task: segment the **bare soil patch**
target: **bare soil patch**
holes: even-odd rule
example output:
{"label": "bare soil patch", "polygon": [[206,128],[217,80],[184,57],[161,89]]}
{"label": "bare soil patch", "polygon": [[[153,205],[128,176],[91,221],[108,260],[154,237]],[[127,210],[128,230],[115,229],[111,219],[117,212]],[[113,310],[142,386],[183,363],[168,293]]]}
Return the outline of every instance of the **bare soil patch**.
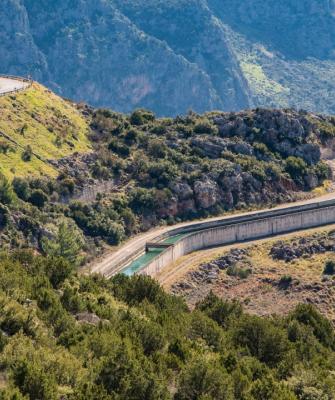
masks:
{"label": "bare soil patch", "polygon": [[[327,275],[323,273],[326,260],[335,260],[335,255],[332,242],[335,246],[334,226],[306,231],[266,240],[198,252],[184,257],[161,274],[158,279],[167,290],[175,294],[183,296],[191,308],[212,290],[217,295],[226,299],[240,301],[248,312],[259,315],[286,314],[300,303],[312,303],[325,315],[335,323],[335,276]],[[290,257],[279,259],[274,255],[278,253],[278,248],[290,251]]]}

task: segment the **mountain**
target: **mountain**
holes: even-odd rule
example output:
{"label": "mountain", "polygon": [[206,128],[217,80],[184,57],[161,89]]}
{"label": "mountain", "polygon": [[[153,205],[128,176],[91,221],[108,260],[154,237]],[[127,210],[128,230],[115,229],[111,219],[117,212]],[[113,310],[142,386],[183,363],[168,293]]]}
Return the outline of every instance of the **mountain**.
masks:
{"label": "mountain", "polygon": [[142,2],[135,0],[98,0],[94,2],[86,0],[40,0],[3,0],[0,5],[0,53],[2,61],[0,72],[24,75],[30,74],[63,96],[88,102],[96,106],[107,106],[119,111],[128,112],[138,107],[150,108],[160,115],[172,116],[184,113],[190,109],[200,112],[221,109],[229,111],[261,106],[292,107],[326,113],[335,113],[335,55],[334,51],[335,35],[334,13],[335,4],[334,0],[284,0],[279,2],[272,0],[266,2],[246,0],[149,0]]}

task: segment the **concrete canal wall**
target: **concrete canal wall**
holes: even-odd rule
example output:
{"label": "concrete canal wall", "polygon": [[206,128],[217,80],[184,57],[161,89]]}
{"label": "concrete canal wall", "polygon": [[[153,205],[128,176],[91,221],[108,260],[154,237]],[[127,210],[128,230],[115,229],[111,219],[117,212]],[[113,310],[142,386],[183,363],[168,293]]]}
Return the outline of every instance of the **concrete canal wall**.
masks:
{"label": "concrete canal wall", "polygon": [[181,239],[173,246],[165,250],[140,271],[139,273],[149,275],[155,277],[161,270],[181,257],[194,251],[222,245],[269,237],[277,234],[281,234],[325,225],[335,223],[335,202],[331,202],[319,203],[307,206],[294,207],[281,211],[281,215],[278,215],[278,211],[269,212],[255,216],[250,220],[245,220],[245,217],[237,218],[225,225],[201,230],[197,232],[191,233]]}

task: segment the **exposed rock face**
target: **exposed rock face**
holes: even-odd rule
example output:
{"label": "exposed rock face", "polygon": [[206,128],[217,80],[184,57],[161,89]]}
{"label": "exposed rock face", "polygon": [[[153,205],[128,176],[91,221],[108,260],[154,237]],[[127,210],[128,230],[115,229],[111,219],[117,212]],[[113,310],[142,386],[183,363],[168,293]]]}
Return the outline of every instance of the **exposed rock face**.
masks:
{"label": "exposed rock face", "polygon": [[0,43],[1,73],[10,73],[20,75],[27,75],[31,73],[39,80],[47,78],[47,65],[44,57],[36,45],[33,37],[26,8],[22,0],[4,0],[0,2]]}
{"label": "exposed rock face", "polygon": [[[257,139],[257,134],[263,142],[274,151],[278,152],[285,157],[294,156],[303,158],[310,165],[319,161],[321,157],[320,147],[316,144],[312,142],[313,137],[310,138],[310,143],[306,143],[306,139],[312,135],[317,133],[317,130],[308,117],[308,115],[299,114],[294,111],[289,112],[282,110],[276,110],[262,109],[257,111],[257,118],[253,120],[252,130],[249,125],[253,112],[242,112],[238,114],[237,119],[228,113],[223,113],[214,117],[214,120],[218,127],[220,135],[227,138],[236,136],[236,135],[248,141]],[[253,148],[242,142],[236,142],[235,138],[235,142],[221,141],[221,150],[229,150],[239,154],[253,155]],[[207,144],[202,148],[208,151],[209,145]]]}
{"label": "exposed rock face", "polygon": [[101,320],[96,314],[87,312],[82,312],[84,313],[79,313],[75,316],[77,321],[80,323],[86,323],[90,325],[98,325],[101,321]]}
{"label": "exposed rock face", "polygon": [[220,199],[220,194],[218,185],[214,182],[210,180],[205,181],[196,181],[194,185],[194,190],[196,201],[202,209],[206,209],[211,207],[215,205]]}
{"label": "exposed rock face", "polygon": [[[243,0],[239,2],[228,0],[149,0],[142,2],[135,0],[98,0],[94,2],[87,0],[39,0],[2,0],[0,7],[0,52],[1,60],[0,73],[30,74],[66,97],[85,101],[97,106],[109,106],[118,111],[128,112],[137,107],[147,107],[162,115],[174,115],[184,113],[190,109],[200,112],[218,109],[230,111],[256,106],[291,107],[330,113],[335,112],[335,52],[334,2],[329,0],[307,0],[303,2],[294,0],[275,1]],[[236,130],[242,134],[245,128],[242,123]]]}
{"label": "exposed rock face", "polygon": [[[193,108],[201,111],[221,107],[222,103],[206,73],[179,54],[175,54],[165,43],[143,32],[109,2],[99,0],[93,3],[84,0],[76,2],[65,0],[55,3],[45,0],[38,3],[28,0],[22,2],[20,12],[26,19],[23,24],[27,31],[22,35],[31,46],[27,45],[24,54],[29,54],[31,47],[38,48],[48,62],[47,71],[43,75],[43,81],[64,96],[87,101],[95,105],[111,106],[117,110],[128,112],[139,106],[150,108],[159,113],[174,114]],[[7,67],[1,67],[1,72],[29,72],[30,60],[12,60]],[[7,14],[16,14],[17,4],[12,1],[8,6]],[[9,36],[2,45],[14,46]],[[5,48],[0,47],[0,55],[6,52]],[[41,78],[35,74],[35,68],[31,68],[35,78]],[[30,26],[26,17],[29,14]],[[15,65],[22,66],[20,71]]]}

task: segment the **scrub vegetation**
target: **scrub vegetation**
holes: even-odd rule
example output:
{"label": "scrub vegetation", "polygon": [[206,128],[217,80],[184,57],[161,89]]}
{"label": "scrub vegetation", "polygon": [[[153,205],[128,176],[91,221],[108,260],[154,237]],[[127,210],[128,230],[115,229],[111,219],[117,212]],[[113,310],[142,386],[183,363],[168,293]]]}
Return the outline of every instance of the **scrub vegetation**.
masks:
{"label": "scrub vegetation", "polygon": [[300,305],[285,317],[259,317],[247,315],[239,303],[222,301],[211,293],[190,312],[182,299],[165,293],[156,282],[145,276],[132,277],[117,276],[109,281],[97,276],[76,276],[74,264],[58,256],[38,257],[27,251],[16,251],[10,255],[2,253],[0,259],[0,354],[1,376],[0,398],[17,400],[90,399],[95,400],[220,399],[241,399],[256,400],[333,399],[335,384],[333,376],[335,341],[333,326],[310,305]]}

